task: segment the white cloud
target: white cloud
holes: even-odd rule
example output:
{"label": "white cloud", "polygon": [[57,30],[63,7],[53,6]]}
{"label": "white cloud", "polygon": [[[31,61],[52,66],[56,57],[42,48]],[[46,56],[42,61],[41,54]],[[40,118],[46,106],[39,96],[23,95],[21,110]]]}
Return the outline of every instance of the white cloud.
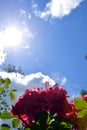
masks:
{"label": "white cloud", "polygon": [[76,9],[80,4],[80,3],[84,1],[85,0],[50,0],[50,2],[46,3],[46,5],[44,11],[40,11],[37,9],[38,7],[36,3],[34,7],[34,4],[33,7],[35,15],[41,17],[39,18],[43,18],[47,19],[48,17],[57,18],[61,18],[65,16],[65,15],[69,15],[73,9]]}
{"label": "white cloud", "polygon": [[9,73],[2,71],[4,72],[0,72],[0,76],[3,78],[8,78],[6,77],[10,78],[10,79],[12,82],[10,86],[11,89],[14,88],[18,90],[19,90],[17,94],[18,96],[22,94],[26,88],[28,88],[32,86],[38,87],[42,87],[45,88],[45,82],[48,81],[50,86],[53,86],[55,83],[56,82],[47,75],[45,75],[40,72],[31,74],[24,76],[18,73],[17,74],[15,73]]}
{"label": "white cloud", "polygon": [[67,80],[67,78],[65,77],[61,79],[61,85],[62,85],[66,84]]}

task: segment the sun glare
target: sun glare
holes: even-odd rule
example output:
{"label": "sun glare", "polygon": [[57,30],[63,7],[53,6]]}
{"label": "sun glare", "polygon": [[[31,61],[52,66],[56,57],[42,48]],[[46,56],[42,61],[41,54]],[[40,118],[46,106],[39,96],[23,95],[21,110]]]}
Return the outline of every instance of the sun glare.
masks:
{"label": "sun glare", "polygon": [[9,47],[14,46],[19,46],[22,42],[23,35],[22,31],[15,27],[10,27],[4,30],[4,42],[5,46],[11,46]]}

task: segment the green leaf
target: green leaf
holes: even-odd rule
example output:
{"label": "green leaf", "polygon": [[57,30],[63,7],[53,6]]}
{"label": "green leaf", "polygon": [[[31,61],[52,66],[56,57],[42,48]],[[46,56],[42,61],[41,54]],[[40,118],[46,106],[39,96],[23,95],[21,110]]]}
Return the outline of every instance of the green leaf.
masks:
{"label": "green leaf", "polygon": [[1,93],[4,89],[4,87],[0,87],[0,91]]}
{"label": "green leaf", "polygon": [[9,78],[6,78],[5,81],[6,84],[10,84],[11,82]]}
{"label": "green leaf", "polygon": [[4,79],[6,80],[0,79],[0,84],[3,84],[2,88],[1,86],[0,88],[0,92],[4,91],[4,89],[8,88],[10,83],[11,83],[10,79],[8,78]]}
{"label": "green leaf", "polygon": [[10,112],[4,112],[0,114],[0,119],[9,119],[14,118],[11,114]]}
{"label": "green leaf", "polygon": [[68,122],[62,122],[61,125],[62,127],[70,129],[72,125],[67,123]]}
{"label": "green leaf", "polygon": [[79,130],[86,130],[87,128],[87,115],[83,116],[82,118],[78,118],[78,126]]}
{"label": "green leaf", "polygon": [[79,112],[78,113],[78,118],[82,118],[83,116],[87,115],[87,109],[85,109]]}
{"label": "green leaf", "polygon": [[13,128],[17,128],[20,123],[18,119],[14,119],[13,118],[12,123]]}
{"label": "green leaf", "polygon": [[16,96],[11,90],[10,93],[11,100],[15,100],[16,98]]}
{"label": "green leaf", "polygon": [[4,87],[6,88],[10,87],[8,86],[11,82],[9,78],[6,78],[5,81]]}
{"label": "green leaf", "polygon": [[87,102],[84,100],[80,98],[75,98],[74,101],[75,107],[80,110],[83,109],[87,108]]}
{"label": "green leaf", "polygon": [[10,130],[10,126],[7,124],[3,124],[0,126],[1,130]]}

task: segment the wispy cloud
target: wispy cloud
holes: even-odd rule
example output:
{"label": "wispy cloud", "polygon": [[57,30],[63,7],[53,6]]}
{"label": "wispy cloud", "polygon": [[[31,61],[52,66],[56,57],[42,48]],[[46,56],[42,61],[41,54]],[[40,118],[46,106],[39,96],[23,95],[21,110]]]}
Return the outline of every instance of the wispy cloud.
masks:
{"label": "wispy cloud", "polygon": [[67,78],[65,77],[61,79],[61,85],[62,85],[66,84],[67,80]]}
{"label": "wispy cloud", "polygon": [[30,29],[26,26],[23,26],[22,30],[24,30],[25,37],[29,38],[30,39],[34,38],[34,33],[32,33]]}
{"label": "wispy cloud", "polygon": [[34,3],[36,4],[33,4],[33,7],[35,15],[40,17],[41,18],[46,19],[50,17],[53,18],[61,18],[65,16],[70,14],[72,10],[76,9],[84,0],[50,0],[50,2],[46,3],[45,9],[42,11],[38,10],[38,4]]}
{"label": "wispy cloud", "polygon": [[[32,42],[30,42],[33,38],[34,40],[35,35],[36,34],[32,32],[27,25],[23,25],[22,27],[23,35],[24,33],[23,38],[22,44],[23,43],[22,45],[21,43],[21,48],[28,49],[30,48],[30,43]],[[28,42],[27,43],[27,41],[28,41]]]}
{"label": "wispy cloud", "polygon": [[25,15],[26,13],[26,11],[22,9],[20,9],[20,15]]}
{"label": "wispy cloud", "polygon": [[54,79],[57,83],[61,85],[65,85],[67,82],[67,77],[66,77],[59,72],[51,72],[51,76],[53,80]]}
{"label": "wispy cloud", "polygon": [[24,9],[20,9],[20,16],[22,24],[22,29],[26,35],[25,36],[29,38],[34,38],[34,35],[28,27],[27,23],[28,25],[28,20],[32,19],[31,18],[31,14],[25,10]]}
{"label": "wispy cloud", "polygon": [[32,18],[31,14],[25,10],[24,9],[20,9],[20,15],[24,20],[25,22],[26,19],[29,20]]}
{"label": "wispy cloud", "polygon": [[[30,48],[30,44],[28,44],[31,39],[33,39],[35,37],[36,33],[32,32],[29,28],[28,21],[31,20],[32,16],[31,17],[31,13],[30,13],[26,10],[21,8],[19,11],[21,22],[21,28],[24,33],[24,44],[26,45],[22,45],[22,49],[23,48],[27,49]],[[26,38],[28,41],[28,43],[25,44]]]}

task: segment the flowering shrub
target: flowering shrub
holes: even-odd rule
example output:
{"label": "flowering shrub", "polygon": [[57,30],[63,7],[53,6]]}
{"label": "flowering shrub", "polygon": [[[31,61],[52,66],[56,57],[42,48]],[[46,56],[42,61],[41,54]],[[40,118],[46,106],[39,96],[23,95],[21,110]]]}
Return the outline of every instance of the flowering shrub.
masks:
{"label": "flowering shrub", "polygon": [[[67,94],[66,90],[62,87],[57,84],[56,83],[53,87],[49,87],[49,83],[47,82],[45,86],[46,86],[46,89],[40,88],[31,87],[31,88],[25,90],[24,94],[21,96],[19,98],[16,102],[16,103],[12,105],[12,107],[11,112],[8,112],[0,113],[0,119],[6,119],[11,120],[13,128],[16,129],[21,130],[87,130],[87,95],[83,95],[83,96],[79,98],[75,98],[74,100],[70,101],[68,100],[69,96]],[[5,130],[5,129],[9,130],[13,129],[9,125],[5,123],[0,126],[1,130]],[[12,93],[13,91],[12,89],[10,92],[11,99],[13,100],[14,94]],[[5,88],[4,85],[0,91],[2,92]],[[6,82],[6,85],[10,84],[8,83],[10,82]],[[22,125],[20,128],[20,124],[22,123]],[[8,81],[7,79],[6,81]]]}
{"label": "flowering shrub", "polygon": [[[70,119],[73,123],[74,121],[74,125],[76,125],[77,117],[77,113],[73,102],[68,102],[67,98],[68,98],[66,90],[57,84],[56,84],[51,88],[49,88],[49,84],[47,82],[46,84],[46,89],[32,87],[28,89],[26,89],[23,95],[19,97],[19,98],[15,104],[12,107],[11,113],[17,117],[18,119],[22,121],[24,127],[25,126],[32,126],[32,124],[36,122],[37,114],[37,113],[41,112],[47,114],[45,113],[50,113],[48,114],[54,117],[52,117],[53,121],[51,122],[55,122],[54,114],[55,115],[56,113],[56,119],[58,116],[61,117],[63,119]],[[43,125],[47,127],[45,129],[49,127],[49,124],[45,124]],[[75,127],[72,128],[70,125],[70,128],[74,129]]]}

